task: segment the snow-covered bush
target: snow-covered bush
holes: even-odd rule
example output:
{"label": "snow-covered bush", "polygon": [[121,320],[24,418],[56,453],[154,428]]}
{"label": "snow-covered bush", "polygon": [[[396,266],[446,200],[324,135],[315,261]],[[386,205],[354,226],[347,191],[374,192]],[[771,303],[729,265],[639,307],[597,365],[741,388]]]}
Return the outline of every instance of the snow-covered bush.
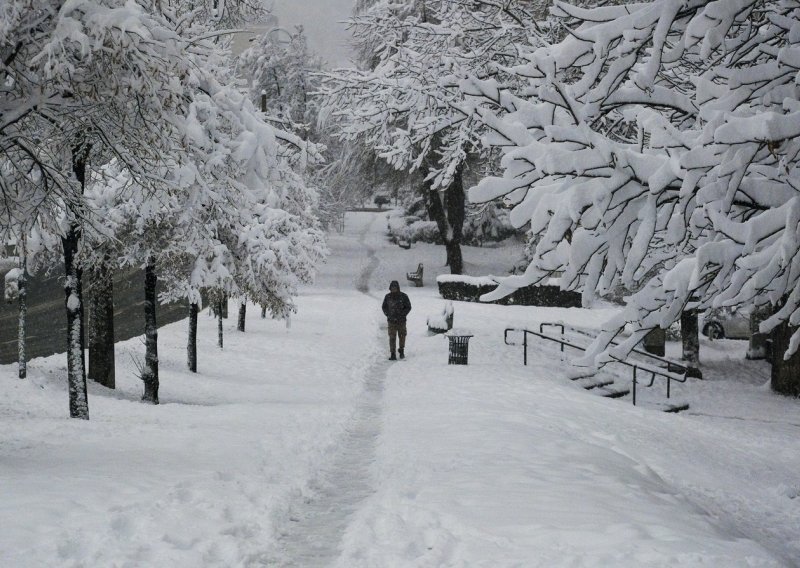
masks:
{"label": "snow-covered bush", "polygon": [[463,229],[463,241],[465,245],[480,246],[487,242],[497,242],[502,241],[516,234],[518,230],[512,225],[509,219],[509,211],[494,202],[482,207],[469,207]]}
{"label": "snow-covered bush", "polygon": [[437,244],[442,244],[442,240],[437,225],[434,221],[415,220],[404,228],[402,234],[408,242],[421,242]]}
{"label": "snow-covered bush", "polygon": [[[509,223],[507,210],[493,205],[476,208],[472,214],[468,214],[463,227],[462,243],[472,246],[481,246],[487,242],[497,242],[507,239],[519,232]],[[388,235],[393,241],[422,242],[439,245],[443,244],[438,224],[434,221],[425,220],[412,213],[410,208],[406,208],[406,214],[394,212],[388,216]],[[419,212],[427,216],[425,209]],[[416,205],[418,201],[411,204]]]}

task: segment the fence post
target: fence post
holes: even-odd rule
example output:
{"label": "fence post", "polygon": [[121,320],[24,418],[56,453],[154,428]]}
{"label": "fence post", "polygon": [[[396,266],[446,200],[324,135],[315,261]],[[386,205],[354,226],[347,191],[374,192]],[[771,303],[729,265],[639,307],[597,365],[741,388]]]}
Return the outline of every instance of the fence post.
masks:
{"label": "fence post", "polygon": [[527,335],[528,335],[526,330],[523,330],[523,334],[524,356],[524,365],[527,366]]}

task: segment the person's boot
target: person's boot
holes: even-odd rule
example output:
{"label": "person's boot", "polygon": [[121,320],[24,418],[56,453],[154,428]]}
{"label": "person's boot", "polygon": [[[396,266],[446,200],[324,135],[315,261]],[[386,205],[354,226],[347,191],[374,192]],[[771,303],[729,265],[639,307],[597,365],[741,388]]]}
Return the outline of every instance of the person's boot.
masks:
{"label": "person's boot", "polygon": [[399,349],[399,357],[400,359],[404,359],[404,349]]}
{"label": "person's boot", "polygon": [[[393,351],[390,355],[389,360],[397,360],[396,356],[394,352]],[[402,358],[402,355],[401,356]]]}

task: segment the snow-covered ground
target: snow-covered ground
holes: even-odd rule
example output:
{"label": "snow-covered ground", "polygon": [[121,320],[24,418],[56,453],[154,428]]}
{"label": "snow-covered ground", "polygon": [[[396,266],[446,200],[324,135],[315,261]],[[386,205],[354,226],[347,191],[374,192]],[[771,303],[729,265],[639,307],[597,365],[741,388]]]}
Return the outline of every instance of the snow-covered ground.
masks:
{"label": "snow-covered ground", "polygon": [[[447,339],[426,334],[425,319],[444,307],[434,283],[444,256],[441,247],[416,244],[408,251],[385,242],[386,214],[348,214],[345,234],[331,236],[332,255],[315,285],[304,290],[291,324],[263,319],[251,307],[244,335],[235,331],[235,318],[226,321],[225,350],[217,350],[214,320],[200,316],[199,375],[185,371],[185,321],[160,329],[161,406],[142,405],[134,360],[144,353],[139,339],[117,345],[117,391],[91,386],[89,422],[68,419],[64,356],[32,360],[27,381],[17,380],[15,366],[0,367],[0,567],[60,567],[337,566],[341,567],[530,566],[800,566],[800,402],[771,394],[764,362],[745,362],[743,341],[702,342],[705,380],[675,387],[673,396],[691,403],[690,411],[675,415],[593,395],[567,378],[570,371],[555,345],[532,344],[527,368],[522,365],[521,347],[504,345],[503,329],[559,320],[584,327],[598,326],[613,311],[455,304],[455,327],[472,332],[468,366],[447,366]],[[389,363],[380,301],[391,279],[399,279],[412,302],[406,360]],[[466,248],[468,274],[500,273],[514,262],[519,250]],[[425,262],[425,288],[406,288],[404,274]],[[631,382],[619,369],[617,380]]]}

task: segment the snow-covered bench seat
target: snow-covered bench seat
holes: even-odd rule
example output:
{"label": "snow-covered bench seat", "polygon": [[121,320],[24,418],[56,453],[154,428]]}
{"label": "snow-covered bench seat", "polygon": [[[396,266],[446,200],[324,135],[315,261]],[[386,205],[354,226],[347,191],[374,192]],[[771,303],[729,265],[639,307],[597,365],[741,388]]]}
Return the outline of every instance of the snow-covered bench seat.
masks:
{"label": "snow-covered bench seat", "polygon": [[419,263],[417,270],[414,272],[407,272],[407,279],[415,285],[415,287],[423,287],[423,263]]}
{"label": "snow-covered bench seat", "polygon": [[427,327],[429,331],[435,334],[440,333],[445,333],[453,328],[454,309],[451,301],[447,301],[442,311],[431,315],[427,319]]}

